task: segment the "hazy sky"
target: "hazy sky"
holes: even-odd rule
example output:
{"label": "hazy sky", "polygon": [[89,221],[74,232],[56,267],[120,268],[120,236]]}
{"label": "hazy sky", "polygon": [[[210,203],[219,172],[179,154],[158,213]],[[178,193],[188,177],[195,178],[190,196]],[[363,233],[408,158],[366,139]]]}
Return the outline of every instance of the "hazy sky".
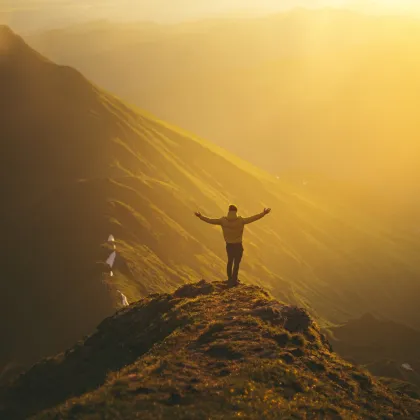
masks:
{"label": "hazy sky", "polygon": [[6,23],[19,30],[29,30],[47,27],[58,27],[76,22],[97,19],[123,19],[171,21],[187,20],[235,12],[264,12],[279,11],[296,7],[323,7],[327,6],[351,8],[367,12],[416,13],[420,11],[420,0],[0,0],[0,23]]}

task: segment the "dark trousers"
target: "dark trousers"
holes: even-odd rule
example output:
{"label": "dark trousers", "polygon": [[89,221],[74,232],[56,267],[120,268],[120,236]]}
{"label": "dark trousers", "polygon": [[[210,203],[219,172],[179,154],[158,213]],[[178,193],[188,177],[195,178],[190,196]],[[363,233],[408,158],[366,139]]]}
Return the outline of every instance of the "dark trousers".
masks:
{"label": "dark trousers", "polygon": [[239,266],[242,258],[244,249],[242,243],[226,243],[226,249],[228,258],[227,267],[227,275],[229,281],[237,281],[238,279]]}

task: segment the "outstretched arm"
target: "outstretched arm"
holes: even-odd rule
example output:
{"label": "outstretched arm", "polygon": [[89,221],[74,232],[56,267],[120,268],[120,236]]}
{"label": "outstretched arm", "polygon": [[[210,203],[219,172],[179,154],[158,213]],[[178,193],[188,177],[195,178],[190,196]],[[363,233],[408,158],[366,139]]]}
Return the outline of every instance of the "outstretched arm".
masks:
{"label": "outstretched arm", "polygon": [[200,212],[196,212],[195,214],[198,218],[207,223],[215,225],[221,225],[221,219],[214,219],[203,216]]}
{"label": "outstretched arm", "polygon": [[243,219],[244,224],[248,224],[256,221],[259,220],[269,213],[270,213],[271,209],[269,208],[265,208],[263,212],[260,213],[250,217],[244,218]]}

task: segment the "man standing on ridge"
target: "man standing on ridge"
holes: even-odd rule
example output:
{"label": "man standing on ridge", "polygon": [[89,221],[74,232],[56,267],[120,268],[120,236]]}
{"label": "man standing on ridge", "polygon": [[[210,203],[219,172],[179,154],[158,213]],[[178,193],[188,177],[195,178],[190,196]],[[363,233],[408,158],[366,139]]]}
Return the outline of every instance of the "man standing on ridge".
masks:
{"label": "man standing on ridge", "polygon": [[244,218],[237,214],[238,208],[234,205],[230,205],[227,216],[217,219],[213,219],[203,216],[199,211],[194,214],[203,221],[210,224],[219,225],[222,227],[224,238],[226,242],[226,248],[228,259],[227,266],[228,284],[233,286],[238,284],[238,277],[239,267],[243,254],[244,249],[242,243],[243,234],[245,225],[256,221],[262,218],[270,212],[271,208],[266,208],[260,213],[250,217]]}

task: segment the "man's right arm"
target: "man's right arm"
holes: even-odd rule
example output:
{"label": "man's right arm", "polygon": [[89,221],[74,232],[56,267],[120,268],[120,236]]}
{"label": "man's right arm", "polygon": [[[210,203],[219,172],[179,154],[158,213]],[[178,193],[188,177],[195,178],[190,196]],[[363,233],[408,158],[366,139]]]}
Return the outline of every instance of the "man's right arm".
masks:
{"label": "man's right arm", "polygon": [[222,220],[221,218],[217,219],[209,218],[205,216],[198,212],[196,212],[195,215],[201,220],[207,223],[214,225],[220,225],[222,224]]}

